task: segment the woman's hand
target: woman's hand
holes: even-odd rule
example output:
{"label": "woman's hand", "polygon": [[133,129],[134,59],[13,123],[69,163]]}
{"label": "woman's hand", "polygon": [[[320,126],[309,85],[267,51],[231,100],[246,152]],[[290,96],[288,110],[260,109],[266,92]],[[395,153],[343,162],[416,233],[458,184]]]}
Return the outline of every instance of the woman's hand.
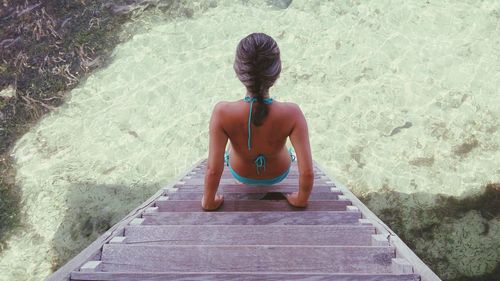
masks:
{"label": "woman's hand", "polygon": [[297,207],[302,208],[307,206],[307,200],[304,202],[299,200],[298,193],[299,192],[294,192],[290,194],[288,194],[287,193],[286,198],[289,204],[295,207]]}
{"label": "woman's hand", "polygon": [[205,202],[205,200],[204,196],[202,197],[201,204],[202,208],[206,211],[213,211],[218,209],[222,204],[224,200],[222,195],[215,195],[215,199],[213,201],[209,202]]}

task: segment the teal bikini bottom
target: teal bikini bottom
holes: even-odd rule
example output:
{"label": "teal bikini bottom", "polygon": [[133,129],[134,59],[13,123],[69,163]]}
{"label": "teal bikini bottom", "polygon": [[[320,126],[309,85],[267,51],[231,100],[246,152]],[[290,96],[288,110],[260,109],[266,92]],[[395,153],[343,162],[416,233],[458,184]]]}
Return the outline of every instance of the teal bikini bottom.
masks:
{"label": "teal bikini bottom", "polygon": [[[233,170],[229,163],[229,153],[226,149],[225,153],[224,158],[226,166],[228,166],[230,171],[234,178],[235,178],[239,181],[246,184],[257,185],[271,185],[280,182],[287,177],[288,173],[289,173],[290,167],[283,173],[280,175],[276,177],[269,179],[254,179],[240,176]],[[292,162],[295,161],[296,157],[295,156],[292,152],[291,146],[288,150],[289,154],[291,158]]]}

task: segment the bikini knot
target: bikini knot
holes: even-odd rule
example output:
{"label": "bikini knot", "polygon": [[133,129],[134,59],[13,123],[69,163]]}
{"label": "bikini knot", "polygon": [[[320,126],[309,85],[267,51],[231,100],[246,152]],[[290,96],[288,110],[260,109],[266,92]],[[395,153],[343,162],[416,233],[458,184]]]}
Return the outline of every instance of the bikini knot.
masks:
{"label": "bikini knot", "polygon": [[254,163],[256,164],[257,168],[257,174],[260,175],[260,168],[263,168],[265,171],[265,159],[264,155],[260,154],[255,158]]}

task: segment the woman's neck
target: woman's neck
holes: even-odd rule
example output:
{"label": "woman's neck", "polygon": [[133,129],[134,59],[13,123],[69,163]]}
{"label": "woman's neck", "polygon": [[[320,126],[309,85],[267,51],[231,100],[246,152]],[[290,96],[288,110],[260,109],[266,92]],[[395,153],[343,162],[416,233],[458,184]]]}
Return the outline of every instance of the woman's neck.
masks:
{"label": "woman's neck", "polygon": [[[247,91],[246,96],[253,97],[255,96],[251,93],[249,92],[248,92]],[[264,99],[269,98],[270,98],[269,93],[265,94],[263,97]]]}

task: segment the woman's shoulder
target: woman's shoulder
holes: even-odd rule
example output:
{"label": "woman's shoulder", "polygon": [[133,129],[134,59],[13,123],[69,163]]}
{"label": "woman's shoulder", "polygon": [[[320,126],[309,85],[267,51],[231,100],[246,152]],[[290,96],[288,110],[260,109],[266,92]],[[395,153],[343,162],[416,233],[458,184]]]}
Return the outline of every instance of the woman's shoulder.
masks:
{"label": "woman's shoulder", "polygon": [[299,105],[293,102],[285,101],[280,101],[279,103],[283,105],[284,106],[292,108],[299,108]]}
{"label": "woman's shoulder", "polygon": [[290,113],[294,115],[301,112],[300,106],[297,104],[293,102],[283,101],[284,102],[279,102],[280,106],[285,110]]}
{"label": "woman's shoulder", "polygon": [[[231,111],[231,109],[237,108],[238,110],[241,105],[242,100],[240,99],[241,100],[231,101],[219,101],[215,104],[214,109],[214,111],[219,111],[217,112],[226,111]],[[293,102],[285,101],[273,100],[273,103],[277,105],[282,109],[288,112],[290,112],[297,113],[301,111],[299,105]]]}

